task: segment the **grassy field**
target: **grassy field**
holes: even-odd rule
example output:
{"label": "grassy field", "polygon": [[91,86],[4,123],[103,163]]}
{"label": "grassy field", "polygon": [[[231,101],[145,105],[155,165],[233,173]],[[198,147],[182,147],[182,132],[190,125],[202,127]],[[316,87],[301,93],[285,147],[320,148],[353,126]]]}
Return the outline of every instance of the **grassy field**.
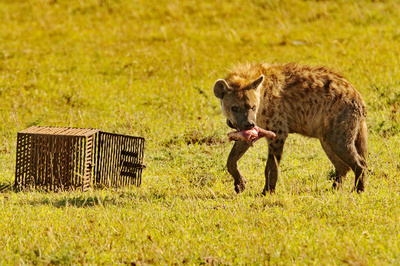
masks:
{"label": "grassy field", "polygon": [[[400,265],[400,67],[400,4],[396,1],[322,1],[234,0],[230,1],[78,0],[2,0],[0,4],[0,182],[0,265],[117,264],[146,265],[160,264],[219,265]],[[368,106],[369,148],[369,173],[365,194],[350,193],[355,175],[349,174],[343,190],[330,192],[332,168],[318,141],[295,135],[290,136],[285,147],[276,195],[260,196],[265,181],[263,175],[267,155],[267,144],[261,140],[240,160],[240,168],[249,181],[246,191],[238,196],[233,189],[233,182],[224,165],[231,146],[225,134],[231,131],[225,124],[218,101],[211,90],[216,79],[223,78],[228,68],[239,62],[296,62],[330,67],[344,74],[362,93]],[[145,165],[142,186],[138,188],[106,189],[70,193],[14,192],[6,186],[14,181],[16,133],[32,125],[88,127],[146,138]]]}

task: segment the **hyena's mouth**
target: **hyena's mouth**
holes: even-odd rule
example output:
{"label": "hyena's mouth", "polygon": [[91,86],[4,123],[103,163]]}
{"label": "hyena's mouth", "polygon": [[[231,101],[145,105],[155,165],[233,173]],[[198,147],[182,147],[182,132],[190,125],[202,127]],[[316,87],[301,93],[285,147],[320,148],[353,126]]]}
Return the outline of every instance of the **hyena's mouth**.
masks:
{"label": "hyena's mouth", "polygon": [[276,136],[274,132],[270,131],[260,128],[257,126],[253,127],[255,128],[244,130],[239,130],[235,132],[232,132],[228,134],[229,140],[235,140],[235,141],[239,140],[247,142],[250,146],[253,146],[254,142],[264,137],[266,137],[270,139],[274,139]]}
{"label": "hyena's mouth", "polygon": [[239,130],[239,128],[232,123],[228,118],[226,121],[226,122],[229,127],[234,129]]}

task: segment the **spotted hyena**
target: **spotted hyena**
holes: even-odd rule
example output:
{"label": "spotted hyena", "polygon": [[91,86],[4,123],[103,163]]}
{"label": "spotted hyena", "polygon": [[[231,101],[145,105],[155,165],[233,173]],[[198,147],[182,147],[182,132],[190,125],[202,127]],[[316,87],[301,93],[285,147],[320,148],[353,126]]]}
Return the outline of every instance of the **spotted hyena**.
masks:
{"label": "spotted hyena", "polygon": [[[273,131],[277,136],[273,139],[268,139],[268,158],[265,173],[266,183],[262,194],[274,191],[277,183],[279,165],[285,141],[289,133],[298,133],[302,135],[319,139],[323,148],[336,170],[333,185],[334,189],[339,187],[350,168],[355,172],[355,189],[358,193],[364,190],[365,176],[367,168],[367,144],[366,105],[361,95],[349,81],[341,75],[324,67],[304,66],[293,63],[286,64],[248,64],[240,65],[231,70],[226,78],[217,80],[214,86],[214,95],[221,100],[222,113],[226,116],[228,126],[238,130],[250,129],[256,126],[260,128]],[[228,157],[227,166],[229,172],[234,178],[235,191],[239,193],[244,190],[246,181],[237,167],[237,162],[250,147],[248,142],[238,140],[234,145]]]}

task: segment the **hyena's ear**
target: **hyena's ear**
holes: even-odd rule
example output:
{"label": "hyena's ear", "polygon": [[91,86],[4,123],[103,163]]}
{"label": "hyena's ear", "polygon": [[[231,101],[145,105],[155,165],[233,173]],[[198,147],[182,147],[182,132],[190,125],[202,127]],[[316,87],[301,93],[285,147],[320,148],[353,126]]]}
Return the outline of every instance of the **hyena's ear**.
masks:
{"label": "hyena's ear", "polygon": [[252,87],[253,89],[257,89],[257,87],[261,84],[264,79],[264,75],[261,75],[259,78],[252,83]]}
{"label": "hyena's ear", "polygon": [[230,89],[228,84],[227,84],[226,80],[222,79],[218,79],[214,85],[214,94],[217,98],[222,99],[224,96],[228,91]]}

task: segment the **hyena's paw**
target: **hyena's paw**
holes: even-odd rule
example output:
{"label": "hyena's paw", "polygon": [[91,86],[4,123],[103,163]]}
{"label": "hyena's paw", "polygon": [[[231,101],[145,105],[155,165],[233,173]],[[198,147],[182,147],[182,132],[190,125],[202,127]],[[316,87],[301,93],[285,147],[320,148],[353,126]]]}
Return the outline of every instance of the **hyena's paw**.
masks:
{"label": "hyena's paw", "polygon": [[352,192],[356,192],[360,194],[361,193],[363,193],[365,189],[364,184],[357,184],[354,188],[353,186]]}
{"label": "hyena's paw", "polygon": [[235,191],[236,193],[240,193],[244,191],[246,186],[246,180],[242,180],[241,182],[235,182],[234,187],[235,185]]}
{"label": "hyena's paw", "polygon": [[335,180],[332,185],[332,190],[335,191],[336,191],[342,188],[343,187],[343,183],[341,182],[339,182]]}
{"label": "hyena's paw", "polygon": [[275,188],[270,188],[268,189],[264,188],[261,194],[264,196],[266,196],[268,194],[274,194],[275,192]]}

